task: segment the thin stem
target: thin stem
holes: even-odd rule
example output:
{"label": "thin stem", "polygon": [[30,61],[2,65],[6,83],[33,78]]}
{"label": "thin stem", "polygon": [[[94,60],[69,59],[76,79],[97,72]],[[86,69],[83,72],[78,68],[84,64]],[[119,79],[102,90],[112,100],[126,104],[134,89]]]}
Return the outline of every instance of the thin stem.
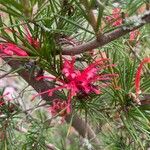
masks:
{"label": "thin stem", "polygon": [[84,6],[87,13],[87,14],[89,21],[90,24],[95,32],[96,34],[97,28],[97,21],[92,9],[88,0],[80,0],[80,1]]}

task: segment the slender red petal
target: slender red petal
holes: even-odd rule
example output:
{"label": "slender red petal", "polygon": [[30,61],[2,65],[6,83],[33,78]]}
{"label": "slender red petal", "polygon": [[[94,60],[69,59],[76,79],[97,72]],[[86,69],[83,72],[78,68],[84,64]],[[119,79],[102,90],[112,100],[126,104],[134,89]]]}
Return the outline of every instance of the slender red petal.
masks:
{"label": "slender red petal", "polygon": [[[101,62],[105,61],[109,61],[109,59],[107,58],[102,58],[100,59],[95,62],[91,64],[86,68],[82,71],[85,72],[86,72],[90,70],[96,66],[100,64],[101,64]],[[102,62],[102,64],[103,64],[103,63]]]}
{"label": "slender red petal", "polygon": [[45,78],[47,79],[54,80],[56,79],[56,77],[44,76],[40,76],[36,78],[37,81],[38,79],[38,81],[42,79],[46,79]]}
{"label": "slender red petal", "polygon": [[58,81],[65,84],[65,82],[64,81],[59,79],[55,77],[45,76],[40,76],[36,78],[37,81],[38,79],[38,81],[42,79],[48,79]]}
{"label": "slender red petal", "polygon": [[118,75],[116,74],[103,74],[105,75],[100,75],[96,76],[92,79],[89,81],[92,82],[103,80],[103,81],[106,80],[111,80],[113,76],[114,77],[118,77]]}
{"label": "slender red petal", "polygon": [[66,85],[62,85],[64,86],[61,86],[51,89],[41,92],[33,96],[31,100],[34,100],[35,98],[36,97],[44,94],[49,93],[49,96],[52,96],[53,92],[58,90],[61,89],[66,88]]}
{"label": "slender red petal", "polygon": [[37,94],[32,97],[31,101],[35,99],[36,97],[47,93],[51,91],[51,89],[47,90],[43,92],[41,92]]}

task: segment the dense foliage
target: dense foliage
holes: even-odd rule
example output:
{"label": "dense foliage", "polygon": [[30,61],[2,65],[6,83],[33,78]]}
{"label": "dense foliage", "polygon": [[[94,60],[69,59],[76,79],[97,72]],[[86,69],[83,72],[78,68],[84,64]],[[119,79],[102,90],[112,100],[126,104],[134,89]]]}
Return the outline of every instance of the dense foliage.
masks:
{"label": "dense foliage", "polygon": [[[0,0],[0,104],[0,149],[5,150],[44,150],[48,149],[53,150],[98,150],[102,149],[109,150],[147,150],[150,146],[150,81],[149,77],[150,49],[150,0],[84,0]],[[14,89],[18,94],[12,97],[11,90],[4,86],[4,80],[11,80],[11,76],[16,75],[16,73],[26,81],[26,84],[21,85],[24,81],[19,78],[18,84],[21,86],[21,90]],[[10,65],[11,69],[7,69],[6,64]],[[9,81],[12,87],[13,82]],[[13,80],[18,80],[18,78],[13,78]],[[32,92],[33,89],[38,93]]]}

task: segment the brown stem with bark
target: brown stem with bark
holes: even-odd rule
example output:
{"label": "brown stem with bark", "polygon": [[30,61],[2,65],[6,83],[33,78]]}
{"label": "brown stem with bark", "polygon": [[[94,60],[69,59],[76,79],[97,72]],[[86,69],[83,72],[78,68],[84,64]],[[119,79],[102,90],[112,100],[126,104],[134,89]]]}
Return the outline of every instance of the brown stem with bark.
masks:
{"label": "brown stem with bark", "polygon": [[110,32],[104,34],[97,37],[97,39],[90,41],[81,45],[80,45],[73,47],[69,47],[63,48],[62,53],[62,54],[67,55],[74,55],[86,52],[87,51],[93,50],[93,49],[101,47],[121,37],[132,31],[133,31],[139,28],[148,23],[150,23],[150,11],[148,11],[144,14],[140,16],[142,17],[139,17],[139,20],[141,20],[141,22],[138,26],[134,26],[130,27],[130,25],[122,27],[120,27]]}

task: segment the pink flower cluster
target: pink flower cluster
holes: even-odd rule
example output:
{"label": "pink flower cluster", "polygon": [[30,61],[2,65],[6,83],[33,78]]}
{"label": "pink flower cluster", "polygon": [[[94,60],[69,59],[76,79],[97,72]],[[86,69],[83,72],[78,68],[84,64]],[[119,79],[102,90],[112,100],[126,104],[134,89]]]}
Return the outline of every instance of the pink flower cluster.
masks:
{"label": "pink flower cluster", "polygon": [[121,16],[121,9],[119,8],[114,8],[112,12],[112,15],[110,16],[106,16],[106,20],[110,23],[112,23],[112,26],[116,27],[121,25],[123,21],[122,17]]}
{"label": "pink flower cluster", "polygon": [[105,59],[102,59],[88,66],[88,67],[81,71],[75,69],[74,65],[75,61],[75,59],[70,60],[72,61],[66,60],[65,59],[64,66],[62,72],[66,78],[69,83],[69,85],[68,89],[71,89],[72,96],[76,96],[76,94],[80,92],[81,93],[87,93],[85,94],[94,93],[99,94],[101,93],[97,86],[95,86],[91,83],[98,81],[99,80],[106,80],[109,78],[105,78],[111,75],[110,74],[104,75],[98,75],[98,72],[100,68],[96,67],[98,65],[103,65],[103,61],[105,61]]}
{"label": "pink flower cluster", "polygon": [[59,113],[60,116],[65,117],[67,113],[66,110],[67,106],[67,102],[66,101],[58,100],[60,99],[55,99],[53,102],[51,108],[50,106],[50,110],[52,114],[52,116],[58,115],[57,114]]}
{"label": "pink flower cluster", "polygon": [[[62,73],[64,76],[64,80],[47,76],[42,76],[37,78],[37,80],[39,80],[45,78],[52,80],[52,79],[56,81],[57,81],[57,87],[42,92],[35,95],[34,95],[33,99],[37,96],[48,93],[49,96],[52,96],[53,92],[57,90],[66,89],[68,92],[67,109],[67,113],[70,113],[71,111],[71,99],[75,96],[77,96],[77,94],[84,95],[93,94],[91,93],[100,94],[101,92],[101,90],[100,90],[103,84],[108,85],[108,83],[112,78],[116,76],[116,74],[104,74],[103,71],[106,68],[110,66],[115,66],[112,64],[113,65],[108,64],[107,66],[108,59],[101,59],[96,61],[88,66],[82,70],[79,70],[75,68],[75,58],[71,58],[73,59],[71,60],[64,59],[63,70],[62,68]],[[99,81],[105,81],[105,83],[97,85],[94,85]]]}
{"label": "pink flower cluster", "polygon": [[[10,95],[10,92],[5,93],[4,91],[3,95],[0,95],[0,115],[4,114],[3,113],[3,111],[5,108],[5,111],[7,107],[7,110],[11,113],[15,111],[16,109],[16,105],[12,104],[14,103],[9,103],[8,105],[8,101],[9,102],[14,99],[9,99]],[[3,107],[4,105],[4,108]]]}
{"label": "pink flower cluster", "polygon": [[138,39],[137,38],[140,33],[138,29],[136,30],[135,30],[131,32],[130,32],[129,36],[130,34],[129,41],[132,42],[136,40],[134,39]]}
{"label": "pink flower cluster", "polygon": [[[106,21],[112,25],[114,27],[116,27],[122,25],[123,21],[121,14],[121,9],[119,8],[114,8],[112,12],[112,15],[110,16],[106,16]],[[138,29],[134,31],[132,31],[130,32],[129,37],[129,41],[131,42],[135,41],[135,40],[140,33]],[[128,14],[125,15],[128,16]]]}
{"label": "pink flower cluster", "polygon": [[28,56],[28,55],[23,49],[19,48],[16,44],[10,43],[0,43],[0,51],[5,54],[10,56],[14,55],[23,56]]}

